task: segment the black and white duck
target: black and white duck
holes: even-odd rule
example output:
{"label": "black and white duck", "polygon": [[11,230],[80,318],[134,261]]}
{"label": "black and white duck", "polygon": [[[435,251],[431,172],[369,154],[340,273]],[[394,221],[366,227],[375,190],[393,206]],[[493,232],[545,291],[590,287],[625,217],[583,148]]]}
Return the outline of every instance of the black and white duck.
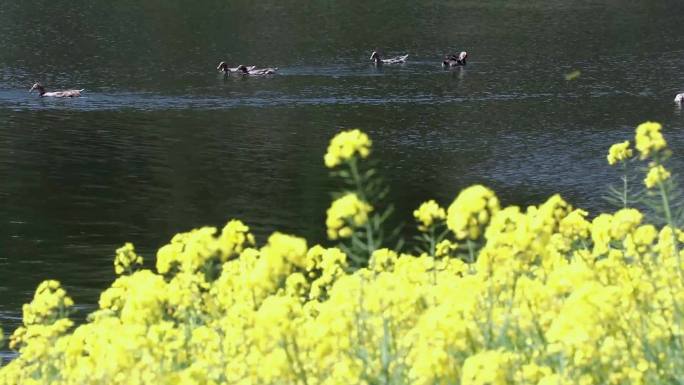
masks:
{"label": "black and white duck", "polygon": [[[223,61],[221,61],[217,67],[217,70],[222,72],[225,74],[227,74],[241,72],[239,68],[240,68],[240,66],[234,67],[229,67],[227,63]],[[256,66],[250,66],[246,67],[248,70],[252,70],[256,68]]]}
{"label": "black and white duck", "polygon": [[444,60],[443,60],[442,64],[446,67],[465,66],[467,62],[467,59],[468,55],[466,51],[463,51],[458,54],[459,55],[453,54],[445,56]]}
{"label": "black and white duck", "polygon": [[385,59],[382,59],[380,55],[377,51],[373,51],[370,57],[370,60],[374,62],[374,64],[378,65],[387,64],[400,64],[405,63],[409,55],[407,54]]}
{"label": "black and white duck", "polygon": [[277,67],[271,68],[258,68],[254,66],[249,67],[242,65],[238,65],[240,66],[236,67],[238,73],[245,75],[254,76],[261,76],[275,74],[278,69]]}
{"label": "black and white duck", "polygon": [[45,87],[39,83],[35,83],[29,91],[30,94],[34,89],[38,91],[40,97],[80,97],[84,89],[76,90],[77,89],[50,92],[46,92]]}

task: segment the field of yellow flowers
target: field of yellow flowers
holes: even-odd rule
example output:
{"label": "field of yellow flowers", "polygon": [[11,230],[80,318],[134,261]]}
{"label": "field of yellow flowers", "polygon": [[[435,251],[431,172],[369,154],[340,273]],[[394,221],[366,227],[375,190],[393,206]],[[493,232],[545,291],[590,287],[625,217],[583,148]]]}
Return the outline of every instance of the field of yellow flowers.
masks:
{"label": "field of yellow flowers", "polygon": [[423,384],[497,385],[502,384],[634,384],[681,383],[684,370],[682,241],[672,195],[673,177],[665,167],[669,152],[659,124],[648,122],[638,126],[633,148],[629,141],[611,146],[607,160],[627,172],[644,160],[646,178],[638,181],[656,206],[639,211],[627,175],[616,192],[622,203],[620,210],[592,217],[555,195],[536,207],[502,207],[493,191],[478,185],[464,189],[446,209],[433,200],[424,203],[414,211],[419,235],[402,249],[413,247],[412,254],[392,251],[397,232],[385,229],[392,207],[383,202],[384,190],[369,162],[372,144],[367,135],[358,130],[344,131],[331,140],[324,162],[345,186],[327,210],[327,232],[335,247],[312,246],[300,237],[274,232],[260,247],[244,223],[232,219],[221,229],[206,227],[177,235],[156,254],[156,270],[141,269],[142,260],[130,243],[117,250],[114,265],[118,278],[100,296],[98,308],[78,327],[68,318],[73,302],[58,281],[44,281],[37,289],[33,301],[23,307],[23,324],[9,338],[9,345],[18,355],[0,370],[0,384],[203,384]]}

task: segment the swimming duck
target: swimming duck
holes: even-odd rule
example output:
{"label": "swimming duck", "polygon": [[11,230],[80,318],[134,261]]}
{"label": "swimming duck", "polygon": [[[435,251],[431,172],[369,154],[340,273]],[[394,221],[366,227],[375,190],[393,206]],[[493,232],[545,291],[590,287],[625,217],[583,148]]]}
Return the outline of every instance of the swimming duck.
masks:
{"label": "swimming duck", "polygon": [[29,91],[30,94],[34,89],[39,91],[39,97],[80,97],[84,89],[76,90],[69,90],[50,92],[46,92],[44,87],[39,83],[35,83]]}
{"label": "swimming duck", "polygon": [[386,59],[382,59],[377,51],[373,51],[370,57],[370,60],[374,62],[376,65],[389,64],[398,64],[405,63],[406,60],[409,55],[408,54]]}
{"label": "swimming duck", "polygon": [[674,99],[674,102],[680,104],[684,104],[684,92],[676,95]]}
{"label": "swimming duck", "polygon": [[236,68],[239,73],[246,75],[255,76],[261,76],[266,75],[275,74],[278,68],[256,68],[255,66],[247,67],[243,65],[240,65]]}
{"label": "swimming duck", "polygon": [[[241,66],[235,67],[228,67],[227,63],[221,61],[218,66],[217,69],[218,70],[224,73],[224,74],[235,73],[240,71],[239,68]],[[246,67],[249,70],[247,71],[252,70],[256,68],[256,66],[250,66]]]}
{"label": "swimming duck", "polygon": [[443,66],[449,67],[460,66],[465,66],[468,55],[466,51],[463,51],[459,53],[461,54],[456,55],[456,54],[447,55],[442,62]]}

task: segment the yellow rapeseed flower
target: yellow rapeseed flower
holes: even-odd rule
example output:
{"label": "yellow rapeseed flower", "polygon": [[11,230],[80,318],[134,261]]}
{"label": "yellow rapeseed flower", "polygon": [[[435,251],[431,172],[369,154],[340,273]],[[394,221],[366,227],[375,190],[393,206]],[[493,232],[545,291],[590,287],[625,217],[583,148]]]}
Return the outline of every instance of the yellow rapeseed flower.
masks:
{"label": "yellow rapeseed flower", "polygon": [[443,257],[450,256],[453,251],[457,250],[458,244],[447,239],[444,239],[435,246],[435,251],[436,257]]}
{"label": "yellow rapeseed flower", "polygon": [[472,355],[466,359],[463,366],[461,385],[504,385],[509,383],[510,361],[510,353],[499,351],[491,351],[491,350]]}
{"label": "yellow rapeseed flower", "polygon": [[[479,185],[463,191],[447,211],[448,227],[458,238],[481,240],[477,263],[465,264],[451,235],[436,246],[438,256],[401,254],[388,248],[374,251],[366,268],[352,269],[342,248],[309,247],[303,238],[275,232],[259,247],[245,224],[231,220],[221,231],[209,226],[179,234],[158,251],[155,271],[144,269],[121,275],[100,295],[99,308],[75,325],[68,317],[73,303],[57,280],[40,283],[32,300],[24,306],[23,321],[8,340],[15,353],[0,369],[0,385],[135,384],[300,384],[323,385],[380,383],[490,385],[632,384],[642,385],[678,376],[681,371],[677,350],[684,342],[679,313],[684,305],[684,283],[681,279],[684,233],[679,229],[645,223],[649,218],[633,208],[599,214],[589,224],[587,211],[575,210],[556,193],[543,203],[522,209],[514,206],[501,208],[493,192]],[[334,202],[329,212],[329,229],[338,238],[367,223],[371,207],[352,194]],[[127,261],[138,259],[131,246],[119,251]]]}
{"label": "yellow rapeseed flower", "polygon": [[327,152],[324,157],[326,167],[333,168],[342,163],[348,160],[357,154],[362,158],[366,158],[370,153],[372,142],[367,135],[358,129],[352,129],[354,130],[343,131],[336,135],[331,141],[328,147]]}
{"label": "yellow rapeseed flower", "polygon": [[640,153],[640,158],[643,160],[663,149],[666,148],[667,144],[663,136],[660,131],[662,127],[660,123],[652,122],[646,122],[641,124],[637,127],[635,140],[637,149]]}
{"label": "yellow rapeseed flower", "polygon": [[630,141],[623,141],[625,142],[613,144],[610,148],[607,156],[608,164],[613,165],[619,162],[622,162],[632,157],[633,153],[632,149],[630,147]]}
{"label": "yellow rapeseed flower", "polygon": [[649,168],[648,174],[644,180],[644,182],[647,188],[652,188],[658,185],[671,177],[671,173],[661,165],[654,165]]}
{"label": "yellow rapeseed flower", "polygon": [[481,185],[474,185],[463,190],[448,208],[447,221],[448,228],[453,231],[457,239],[468,239],[475,240],[481,235],[484,228],[489,223],[491,216],[499,210],[499,202],[495,194],[487,188]]}
{"label": "yellow rapeseed flower", "polygon": [[349,193],[335,200],[327,211],[327,216],[326,223],[328,236],[332,241],[341,238],[350,238],[355,227],[363,226],[368,221],[368,215],[373,209],[371,205],[359,199],[355,193]]}
{"label": "yellow rapeseed flower", "polygon": [[127,243],[120,248],[116,250],[116,255],[114,260],[115,272],[118,276],[125,272],[130,273],[136,268],[142,265],[143,261],[143,258],[135,253],[134,247],[131,243]]}
{"label": "yellow rapeseed flower", "polygon": [[444,209],[437,204],[437,202],[433,200],[429,200],[421,204],[418,209],[414,210],[413,215],[418,222],[419,223],[418,228],[421,231],[427,231],[433,223],[437,221],[442,220],[446,218],[446,214]]}

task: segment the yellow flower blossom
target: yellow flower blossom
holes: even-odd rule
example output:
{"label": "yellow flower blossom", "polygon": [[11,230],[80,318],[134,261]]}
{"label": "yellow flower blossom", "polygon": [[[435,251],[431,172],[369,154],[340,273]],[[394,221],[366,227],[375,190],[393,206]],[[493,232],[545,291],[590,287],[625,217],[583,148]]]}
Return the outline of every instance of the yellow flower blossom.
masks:
{"label": "yellow flower blossom", "polygon": [[328,236],[332,241],[341,238],[348,238],[352,235],[354,228],[364,225],[368,219],[368,215],[373,209],[371,205],[359,199],[355,193],[349,193],[335,200],[327,211],[327,216],[326,223]]}
{"label": "yellow flower blossom", "polygon": [[630,141],[625,141],[623,142],[614,144],[610,147],[609,152],[607,156],[608,163],[611,165],[627,160],[633,156],[633,152],[630,146]]}
{"label": "yellow flower blossom", "polygon": [[646,122],[641,124],[637,127],[635,140],[637,149],[640,153],[640,157],[642,160],[647,158],[667,147],[667,143],[662,135],[660,131],[662,127],[660,123],[652,122]]}
{"label": "yellow flower blossom", "polygon": [[54,322],[54,320],[65,317],[69,313],[70,309],[74,304],[73,300],[69,297],[58,281],[52,280],[48,280],[42,282],[37,288],[31,303],[25,305],[22,307],[24,324],[28,326],[36,324],[48,324]]}
{"label": "yellow flower blossom", "polygon": [[[156,270],[132,269],[138,258],[130,244],[118,250],[115,262],[130,274],[119,275],[100,295],[98,308],[75,324],[69,317],[74,304],[58,281],[43,281],[23,310],[23,320],[9,338],[9,348],[15,352],[0,369],[0,385],[75,384],[141,385],[146,384],[218,385],[289,384],[329,385],[378,383],[492,385],[631,384],[644,385],[678,377],[681,367],[678,350],[684,342],[681,313],[684,303],[682,272],[684,233],[681,229],[649,223],[649,218],[633,208],[595,215],[573,208],[556,193],[539,205],[500,207],[494,192],[477,185],[461,192],[446,213],[447,226],[458,239],[479,240],[476,262],[464,263],[451,234],[436,245],[436,256],[404,254],[384,247],[372,253],[367,267],[352,268],[343,249],[309,246],[306,239],[274,231],[263,244],[257,245],[247,226],[234,219],[221,229],[205,227],[178,234],[157,252]],[[353,194],[333,203],[328,213],[328,227],[338,239],[368,222],[372,208]],[[434,206],[417,215],[426,227],[444,218]]]}
{"label": "yellow flower blossom", "polygon": [[362,158],[366,158],[370,153],[372,142],[365,133],[357,129],[352,129],[354,130],[343,131],[336,135],[331,141],[324,159],[326,167],[333,168],[350,159],[357,153]]}
{"label": "yellow flower blossom", "polygon": [[574,240],[583,239],[589,237],[591,225],[585,218],[588,214],[585,210],[577,209],[571,212],[560,221],[559,228],[560,233],[567,238]]}
{"label": "yellow flower blossom", "polygon": [[134,247],[131,243],[127,243],[120,248],[116,250],[116,254],[114,262],[115,270],[115,274],[120,275],[126,272],[131,273],[134,269],[142,265],[143,261],[143,258],[135,253]]}
{"label": "yellow flower blossom", "polygon": [[617,211],[612,217],[610,233],[611,238],[617,240],[621,240],[641,223],[644,214],[635,209],[627,208]]}
{"label": "yellow flower blossom", "polygon": [[442,220],[446,218],[446,214],[444,209],[438,205],[436,201],[430,200],[421,204],[418,209],[414,210],[413,215],[418,222],[419,223],[418,227],[420,231],[427,231],[436,221]]}
{"label": "yellow flower blossom", "polygon": [[373,270],[377,272],[388,271],[392,271],[393,268],[397,261],[398,257],[397,253],[391,250],[384,248],[386,249],[375,250],[371,256],[370,260],[369,265]]}
{"label": "yellow flower blossom", "polygon": [[447,223],[449,229],[454,232],[457,239],[468,239],[475,240],[481,235],[484,228],[489,222],[492,215],[499,210],[499,202],[496,196],[492,191],[481,185],[474,185],[463,190],[448,208]]}
{"label": "yellow flower blossom", "polygon": [[655,165],[650,167],[647,175],[644,181],[647,188],[652,188],[658,185],[664,181],[670,178],[671,175],[670,172],[661,165]]}
{"label": "yellow flower blossom", "polygon": [[450,256],[453,251],[457,250],[458,244],[451,241],[447,239],[444,239],[435,246],[435,251],[436,257],[443,257]]}
{"label": "yellow flower blossom", "polygon": [[504,385],[509,383],[511,359],[509,353],[498,351],[487,351],[467,357],[463,365],[461,385]]}

